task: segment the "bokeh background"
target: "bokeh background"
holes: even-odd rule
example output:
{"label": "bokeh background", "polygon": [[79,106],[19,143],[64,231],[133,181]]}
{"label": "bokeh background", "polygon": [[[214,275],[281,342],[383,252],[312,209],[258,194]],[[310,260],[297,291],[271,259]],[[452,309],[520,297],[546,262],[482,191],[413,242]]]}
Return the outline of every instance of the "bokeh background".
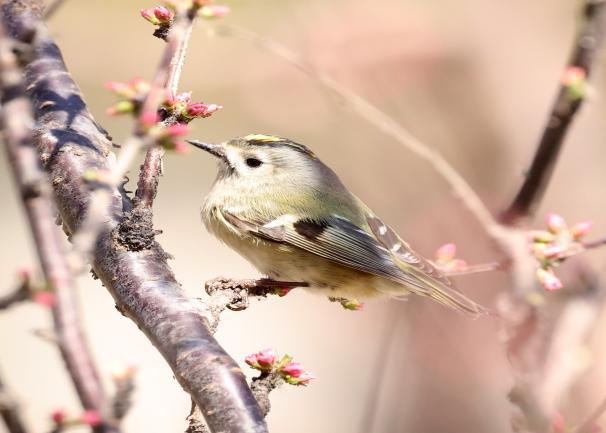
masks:
{"label": "bokeh background", "polygon": [[[223,22],[248,28],[282,43],[389,113],[430,146],[438,149],[461,172],[496,213],[515,193],[544,124],[578,23],[581,2],[568,0],[503,1],[493,0],[277,0],[231,1],[232,14]],[[473,321],[421,299],[369,302],[363,312],[347,312],[324,298],[296,291],[283,298],[254,302],[248,311],[224,314],[216,337],[241,364],[245,355],[268,346],[292,354],[319,378],[307,388],[284,387],[272,394],[273,407],[268,419],[270,431],[298,433],[509,432],[507,392],[512,384],[498,323],[489,317]],[[210,23],[199,22],[193,36],[181,88],[193,91],[194,99],[221,104],[225,108],[210,119],[194,122],[192,137],[212,141],[255,132],[287,136],[308,145],[341,176],[342,180],[419,251],[430,257],[440,244],[456,241],[461,256],[471,263],[488,262],[497,256],[480,228],[429,166],[351,111],[347,105],[283,60],[239,38],[213,36]],[[68,0],[49,25],[93,113],[119,144],[130,133],[130,120],[105,116],[105,109],[115,101],[102,85],[109,80],[125,81],[135,76],[151,78],[163,44],[151,36],[152,26],[139,17],[138,10],[155,2]],[[163,360],[140,331],[115,310],[112,299],[102,286],[85,274],[79,281],[84,322],[106,385],[111,390],[110,369],[124,362],[139,365],[135,403],[123,426],[126,432],[183,431],[190,403]],[[200,203],[215,177],[215,162],[199,151],[184,155],[167,155],[155,211],[155,225],[164,232],[158,239],[174,257],[172,265],[187,294],[202,297],[204,281],[217,276],[256,277],[255,269],[203,231],[199,216]],[[32,333],[50,327],[49,313],[37,305],[22,305],[0,314],[0,371],[20,401],[27,421],[37,432],[51,429],[50,412],[59,407],[77,415],[79,406],[56,349]],[[540,213],[555,210],[571,221],[593,219],[596,235],[606,233],[604,197],[606,149],[604,89],[606,68],[600,66],[594,77],[591,97],[575,122]],[[37,262],[29,232],[2,154],[0,271],[3,292],[17,284],[17,268]],[[606,394],[604,323],[597,327],[590,346],[591,362],[563,410],[571,421],[582,419]],[[493,273],[458,278],[459,288],[488,307],[508,282],[504,275]],[[593,251],[588,258],[603,272],[605,252]]]}

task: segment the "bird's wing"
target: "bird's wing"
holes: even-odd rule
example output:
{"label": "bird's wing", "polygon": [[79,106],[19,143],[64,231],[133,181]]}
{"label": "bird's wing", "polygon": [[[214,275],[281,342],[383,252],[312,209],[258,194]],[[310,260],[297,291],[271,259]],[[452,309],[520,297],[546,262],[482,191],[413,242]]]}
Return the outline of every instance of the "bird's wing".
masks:
{"label": "bird's wing", "polygon": [[293,215],[284,215],[268,223],[246,221],[223,210],[223,215],[226,221],[238,229],[267,240],[291,245],[353,269],[379,276],[403,284],[411,292],[430,297],[445,305],[460,311],[476,314],[484,312],[481,307],[453,289],[451,281],[415,252],[377,217],[369,216],[368,221],[372,234],[354,224],[347,219],[336,215],[317,221],[297,218]]}

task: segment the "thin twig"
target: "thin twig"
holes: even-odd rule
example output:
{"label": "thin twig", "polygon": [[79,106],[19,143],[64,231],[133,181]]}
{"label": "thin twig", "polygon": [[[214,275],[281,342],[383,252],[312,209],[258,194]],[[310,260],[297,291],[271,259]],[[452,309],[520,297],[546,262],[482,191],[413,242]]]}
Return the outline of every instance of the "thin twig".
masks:
{"label": "thin twig", "polygon": [[87,259],[91,254],[100,229],[104,223],[103,216],[112,201],[111,193],[119,187],[130,167],[141,150],[145,149],[149,150],[142,168],[142,174],[139,179],[136,195],[138,203],[151,203],[156,195],[158,180],[161,169],[163,149],[155,144],[155,140],[146,133],[146,116],[155,115],[167,89],[177,85],[187,45],[194,19],[183,13],[177,15],[168,35],[165,48],[151,84],[150,90],[142,103],[141,109],[133,131],[122,147],[116,164],[110,172],[106,174],[106,178],[95,191],[88,214],[79,231],[72,236],[72,241],[74,252],[71,259],[76,269],[81,269],[83,265],[82,258]]}
{"label": "thin twig", "polygon": [[473,214],[489,236],[498,237],[502,234],[499,225],[477,194],[465,180],[447,161],[438,151],[429,147],[407,130],[399,123],[387,114],[355,92],[339,83],[326,74],[317,70],[300,56],[278,42],[243,28],[231,25],[220,25],[215,32],[220,35],[234,36],[247,41],[289,62],[322,86],[335,94],[345,101],[350,108],[364,119],[386,134],[390,136],[400,144],[431,165],[438,174],[447,182],[469,211]]}
{"label": "thin twig", "polygon": [[22,284],[14,290],[8,294],[0,297],[0,310],[6,309],[12,306],[17,303],[23,302],[31,299],[31,290],[27,284]]}
{"label": "thin twig", "polygon": [[[163,85],[167,92],[173,96],[177,94],[180,79],[185,60],[188,45],[195,21],[195,15],[191,16],[183,16],[183,17],[173,25],[168,36],[168,42],[170,45],[172,40],[176,40],[176,48],[172,55],[168,68],[166,80]],[[163,148],[159,146],[152,146],[147,149],[146,157],[141,168],[135,196],[135,200],[136,206],[151,208],[156,195],[159,178],[162,173],[162,159],[165,152]]]}
{"label": "thin twig", "polygon": [[17,401],[7,389],[0,378],[0,415],[2,418],[6,428],[9,433],[27,433],[27,429],[22,419]]}
{"label": "thin twig", "polygon": [[[42,269],[49,285],[56,293],[56,302],[52,309],[53,320],[60,351],[83,407],[104,414],[106,407],[105,393],[82,329],[78,311],[75,282],[66,259],[66,253],[55,220],[52,191],[47,178],[41,167],[38,156],[33,146],[33,138],[31,128],[33,124],[31,103],[25,94],[25,89],[17,59],[12,50],[13,42],[5,35],[4,24],[0,23],[0,85],[2,92],[2,108],[0,114],[5,144],[16,184],[22,199],[33,235]],[[38,35],[32,31],[28,36],[33,49],[38,42]],[[109,431],[113,429],[105,423],[96,431]]]}
{"label": "thin twig", "polygon": [[[115,230],[132,206],[130,199],[115,188],[112,192],[112,202],[103,215],[103,224],[94,249],[93,269],[115,300],[117,308],[137,325],[167,361],[180,385],[189,393],[200,408],[212,432],[249,433],[267,433],[267,428],[258,405],[247,384],[245,376],[212,335],[207,325],[212,316],[208,305],[187,297],[167,263],[168,256],[156,241],[141,251],[132,250],[132,244],[119,240]],[[35,139],[50,177],[58,182],[53,182],[57,206],[66,229],[72,233],[78,231],[93,197],[83,178],[85,171],[110,172],[113,168],[112,144],[88,111],[80,91],[67,71],[59,50],[46,31],[37,49],[26,59],[26,81],[34,108],[37,127]],[[18,36],[21,41],[32,28],[43,28],[35,0],[3,0],[5,20],[12,35]]]}
{"label": "thin twig", "polygon": [[[550,114],[545,128],[529,170],[519,191],[512,202],[502,216],[502,221],[511,226],[522,219],[533,215],[548,185],[567,133],[575,115],[585,99],[583,95],[572,95],[566,83],[562,83]],[[587,0],[585,5],[583,26],[578,34],[570,60],[565,69],[580,68],[587,79],[591,74],[602,45],[606,29],[606,0]]]}
{"label": "thin twig", "polygon": [[47,21],[54,16],[54,15],[60,8],[65,2],[67,0],[53,0],[52,2],[45,7],[43,16],[46,21],[47,19]]}

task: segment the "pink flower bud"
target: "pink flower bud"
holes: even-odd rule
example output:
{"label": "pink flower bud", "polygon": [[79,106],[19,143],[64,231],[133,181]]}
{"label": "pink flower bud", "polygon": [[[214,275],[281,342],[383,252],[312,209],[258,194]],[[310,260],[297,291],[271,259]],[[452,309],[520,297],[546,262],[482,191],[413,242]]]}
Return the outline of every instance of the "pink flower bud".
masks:
{"label": "pink flower bud", "polygon": [[37,291],[33,296],[34,302],[38,304],[47,308],[53,308],[56,304],[56,297],[55,293],[48,291]]}
{"label": "pink flower bud", "polygon": [[198,117],[208,117],[221,109],[222,107],[215,104],[194,103],[188,105],[186,111],[188,116],[193,118]]}
{"label": "pink flower bud", "polygon": [[190,152],[191,148],[191,147],[187,142],[180,140],[174,142],[174,152],[182,154]]}
{"label": "pink flower bud", "polygon": [[276,294],[280,297],[286,296],[289,292],[293,290],[292,288],[288,287],[284,287],[276,289],[275,294]]}
{"label": "pink flower bud", "polygon": [[101,416],[99,412],[95,410],[87,410],[80,416],[80,421],[84,424],[94,427],[101,425],[103,421]]}
{"label": "pink flower bud", "polygon": [[577,240],[583,237],[588,234],[592,227],[592,222],[590,221],[584,221],[574,225],[570,230],[571,233],[574,239]]}
{"label": "pink flower bud", "polygon": [[189,103],[191,100],[191,92],[184,92],[175,96],[175,98],[177,102],[185,103]]}
{"label": "pink flower bud", "polygon": [[546,223],[548,228],[551,233],[557,234],[567,229],[567,225],[564,219],[560,215],[553,213],[549,213],[546,218]]}
{"label": "pink flower bud", "polygon": [[315,379],[315,376],[307,372],[303,372],[297,379],[297,385],[306,386],[308,385],[310,381]]}
{"label": "pink flower bud", "polygon": [[435,254],[437,260],[443,262],[448,262],[454,259],[456,252],[456,243],[449,243],[443,245],[439,247]]}
{"label": "pink flower bud", "polygon": [[554,432],[558,433],[562,433],[566,431],[567,427],[567,424],[564,417],[563,416],[560,412],[556,412],[553,416],[552,421],[552,425]]}
{"label": "pink flower bud", "polygon": [[135,96],[133,90],[130,85],[121,82],[111,81],[104,84],[105,88],[112,92],[113,92],[122,97],[127,98],[131,98]]}
{"label": "pink flower bud", "polygon": [[150,127],[155,125],[160,119],[158,113],[154,111],[150,111],[142,113],[139,117],[139,121],[145,126]]}
{"label": "pink flower bud", "polygon": [[33,275],[33,271],[30,267],[26,266],[23,266],[18,269],[18,275],[21,280],[25,282],[31,280]]}
{"label": "pink flower bud", "polygon": [[564,246],[560,245],[553,245],[542,249],[541,252],[544,258],[551,259],[560,258],[566,255],[567,250]]}
{"label": "pink flower bud", "polygon": [[250,366],[254,368],[254,367],[258,366],[257,355],[258,354],[251,354],[245,357],[245,362]]}
{"label": "pink flower bud", "polygon": [[275,350],[269,348],[261,351],[256,354],[257,358],[257,362],[262,366],[272,366],[276,360],[277,356]]}
{"label": "pink flower bud", "polygon": [[152,9],[155,17],[159,20],[161,24],[168,24],[172,21],[174,17],[174,13],[167,8],[163,6],[158,6]]}
{"label": "pink flower bud", "polygon": [[125,364],[121,363],[116,365],[112,367],[110,373],[113,380],[117,382],[123,381],[130,380],[134,377],[137,371],[137,366],[132,364]]}
{"label": "pink flower bud", "polygon": [[305,371],[301,363],[297,362],[289,362],[281,368],[281,372],[288,375],[294,377],[298,377],[302,375]]}
{"label": "pink flower bud", "polygon": [[200,9],[199,13],[201,17],[209,19],[212,18],[220,18],[226,16],[230,12],[230,8],[224,5],[205,5]]}
{"label": "pink flower bud", "polygon": [[536,274],[537,278],[540,283],[545,289],[549,291],[558,290],[562,288],[563,286],[562,282],[559,280],[551,270],[547,270],[542,268],[538,268]]}
{"label": "pink flower bud", "polygon": [[189,132],[189,128],[188,125],[181,123],[174,123],[176,124],[169,125],[166,129],[165,131],[167,136],[172,137],[177,137],[185,135]]}
{"label": "pink flower bud", "polygon": [[55,424],[59,425],[63,423],[64,422],[67,415],[66,414],[65,410],[61,409],[57,409],[52,412],[51,413],[51,418]]}
{"label": "pink flower bud", "polygon": [[144,95],[148,93],[151,88],[151,84],[147,81],[144,79],[140,77],[134,77],[129,83],[130,87],[138,94],[140,95]]}
{"label": "pink flower bud", "polygon": [[561,83],[567,86],[570,86],[586,80],[587,75],[586,72],[582,67],[574,66],[569,66],[564,69],[561,79]]}
{"label": "pink flower bud", "polygon": [[145,19],[151,23],[155,25],[159,25],[160,24],[160,20],[155,16],[155,13],[154,8],[148,8],[146,9],[141,9],[140,11],[140,15]]}

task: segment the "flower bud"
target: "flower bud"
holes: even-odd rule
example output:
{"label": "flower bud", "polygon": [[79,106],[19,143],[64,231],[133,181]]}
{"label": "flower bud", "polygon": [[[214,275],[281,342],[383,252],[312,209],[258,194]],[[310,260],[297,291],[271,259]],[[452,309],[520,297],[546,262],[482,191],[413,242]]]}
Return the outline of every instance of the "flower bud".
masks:
{"label": "flower bud", "polygon": [[160,24],[160,20],[155,16],[154,8],[149,8],[145,9],[141,9],[140,11],[140,15],[145,19],[151,23],[155,25],[159,25]]}
{"label": "flower bud", "polygon": [[281,368],[281,372],[290,376],[294,377],[298,377],[305,372],[305,371],[301,363],[297,362],[289,362]]}
{"label": "flower bud", "polygon": [[446,262],[450,261],[455,258],[457,248],[455,243],[449,243],[443,245],[436,250],[435,256],[438,261]]}
{"label": "flower bud", "polygon": [[57,409],[50,413],[52,419],[54,423],[58,425],[62,424],[65,420],[67,415],[64,409]]}
{"label": "flower bud", "polygon": [[44,307],[49,308],[53,308],[56,304],[56,296],[54,292],[48,291],[38,291],[33,294],[33,298],[34,302]]}
{"label": "flower bud", "polygon": [[203,117],[208,117],[221,109],[222,107],[215,104],[193,103],[187,106],[186,110],[187,116],[192,118]]}
{"label": "flower bud", "polygon": [[257,362],[262,366],[269,366],[273,365],[276,360],[277,356],[275,350],[269,348],[261,351],[257,353]]}
{"label": "flower bud", "polygon": [[551,233],[557,234],[567,229],[567,225],[563,217],[557,214],[553,213],[549,213],[546,218],[546,223],[548,228]]}
{"label": "flower bud", "polygon": [[226,16],[230,12],[230,8],[226,6],[222,5],[206,5],[201,7],[199,13],[201,17],[209,19],[214,18],[220,18]]}
{"label": "flower bud", "polygon": [[551,270],[547,270],[542,268],[538,268],[536,274],[537,278],[540,283],[545,289],[549,291],[558,290],[562,288],[563,286],[562,282],[559,280]]}
{"label": "flower bud", "polygon": [[103,421],[101,416],[99,412],[95,410],[87,410],[81,415],[80,419],[81,423],[94,427],[101,425]]}
{"label": "flower bud", "polygon": [[578,240],[588,234],[592,227],[592,222],[590,221],[584,221],[574,225],[570,230],[570,231],[572,235],[575,240]]}

